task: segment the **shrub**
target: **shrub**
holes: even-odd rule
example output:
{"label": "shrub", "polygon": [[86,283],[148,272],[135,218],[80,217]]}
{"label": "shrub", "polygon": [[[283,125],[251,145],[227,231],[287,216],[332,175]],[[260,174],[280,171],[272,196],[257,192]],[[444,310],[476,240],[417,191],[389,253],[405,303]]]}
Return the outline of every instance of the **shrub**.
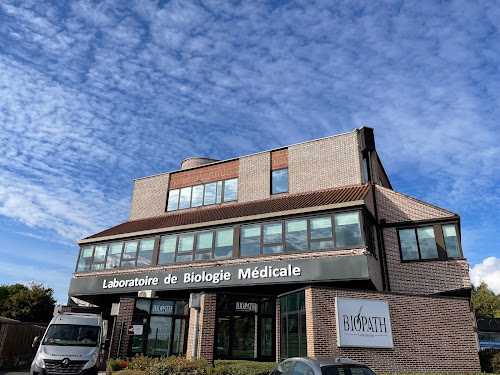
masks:
{"label": "shrub", "polygon": [[114,371],[115,372],[125,369],[123,368],[126,368],[126,364],[123,360],[119,359],[110,359],[107,366],[106,373],[107,375],[111,375]]}
{"label": "shrub", "polygon": [[215,363],[216,367],[224,367],[228,370],[231,375],[268,375],[271,370],[278,364],[274,362],[257,362],[253,361],[231,360],[216,360]]}
{"label": "shrub", "polygon": [[492,373],[500,373],[500,350],[496,349],[484,349],[479,352],[479,356],[481,368],[481,372]]}
{"label": "shrub", "polygon": [[147,373],[146,371],[136,370],[130,370],[124,369],[126,370],[120,370],[112,373],[112,375],[147,375]]}

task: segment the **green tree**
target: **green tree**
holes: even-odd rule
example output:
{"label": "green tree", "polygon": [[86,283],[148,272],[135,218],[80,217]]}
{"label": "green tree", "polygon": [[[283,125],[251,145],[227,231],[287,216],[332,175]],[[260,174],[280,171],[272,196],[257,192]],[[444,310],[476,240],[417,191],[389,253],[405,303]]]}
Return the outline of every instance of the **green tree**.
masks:
{"label": "green tree", "polygon": [[49,322],[52,317],[55,303],[53,296],[53,289],[50,287],[46,287],[42,284],[34,282],[30,282],[28,287],[21,284],[8,285],[0,285],[0,315],[25,322],[41,322],[39,323]]}
{"label": "green tree", "polygon": [[495,295],[495,293],[489,289],[486,283],[482,282],[479,287],[473,287],[472,292],[471,299],[471,303],[472,307],[475,311],[476,317],[485,318],[500,318],[500,295]]}

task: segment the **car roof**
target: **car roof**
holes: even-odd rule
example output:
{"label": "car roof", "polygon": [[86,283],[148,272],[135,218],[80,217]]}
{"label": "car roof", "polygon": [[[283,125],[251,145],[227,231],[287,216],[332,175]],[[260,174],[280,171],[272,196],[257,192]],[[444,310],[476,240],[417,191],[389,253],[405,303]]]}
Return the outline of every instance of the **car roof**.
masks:
{"label": "car roof", "polygon": [[346,364],[367,367],[366,365],[360,362],[353,360],[345,358],[339,357],[318,357],[314,356],[312,357],[298,357],[290,358],[290,360],[298,360],[321,366],[341,366]]}

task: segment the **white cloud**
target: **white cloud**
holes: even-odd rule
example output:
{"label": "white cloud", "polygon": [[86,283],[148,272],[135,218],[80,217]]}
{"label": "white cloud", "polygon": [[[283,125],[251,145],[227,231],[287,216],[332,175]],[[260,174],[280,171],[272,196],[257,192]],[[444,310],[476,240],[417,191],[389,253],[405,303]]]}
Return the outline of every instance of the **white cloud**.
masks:
{"label": "white cloud", "polygon": [[472,283],[476,286],[480,286],[481,282],[485,282],[492,291],[496,294],[500,294],[500,258],[494,257],[485,258],[482,263],[477,264],[470,269],[470,274]]}

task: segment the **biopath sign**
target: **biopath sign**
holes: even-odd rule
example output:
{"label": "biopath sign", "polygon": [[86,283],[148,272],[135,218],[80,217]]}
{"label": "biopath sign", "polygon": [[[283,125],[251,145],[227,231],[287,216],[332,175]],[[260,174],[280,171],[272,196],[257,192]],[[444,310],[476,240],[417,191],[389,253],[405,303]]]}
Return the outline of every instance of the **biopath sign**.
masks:
{"label": "biopath sign", "polygon": [[388,302],[384,301],[336,297],[335,301],[337,330],[337,345],[340,347],[363,347],[386,348],[393,348],[393,344]]}

